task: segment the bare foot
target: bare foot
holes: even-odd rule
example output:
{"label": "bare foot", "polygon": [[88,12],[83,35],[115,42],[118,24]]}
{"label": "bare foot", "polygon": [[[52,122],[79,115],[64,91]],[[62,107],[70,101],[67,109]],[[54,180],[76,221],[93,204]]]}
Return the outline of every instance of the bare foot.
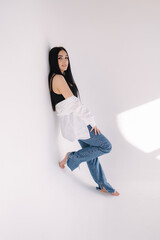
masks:
{"label": "bare foot", "polygon": [[69,152],[67,152],[64,159],[63,160],[59,162],[59,166],[64,169],[65,167],[66,161],[67,163],[67,159]]}
{"label": "bare foot", "polygon": [[101,190],[102,192],[106,192],[109,193],[115,196],[118,196],[120,193],[117,191],[116,190],[112,193],[108,192],[103,186]]}

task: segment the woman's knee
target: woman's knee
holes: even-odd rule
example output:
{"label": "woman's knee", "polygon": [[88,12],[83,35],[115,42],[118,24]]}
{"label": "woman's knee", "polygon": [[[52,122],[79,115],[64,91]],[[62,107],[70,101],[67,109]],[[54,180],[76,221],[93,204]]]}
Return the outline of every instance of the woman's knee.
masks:
{"label": "woman's knee", "polygon": [[112,149],[112,144],[108,141],[109,142],[105,142],[101,147],[102,151],[106,152],[104,153],[109,153]]}

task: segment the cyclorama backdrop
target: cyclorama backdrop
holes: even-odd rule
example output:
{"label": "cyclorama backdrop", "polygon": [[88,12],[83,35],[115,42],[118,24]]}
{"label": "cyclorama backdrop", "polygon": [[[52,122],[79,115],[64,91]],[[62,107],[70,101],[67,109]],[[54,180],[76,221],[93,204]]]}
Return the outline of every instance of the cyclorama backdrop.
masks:
{"label": "cyclorama backdrop", "polygon": [[[159,125],[160,119],[160,83],[159,79],[160,53],[159,43],[160,39],[160,1],[124,1],[94,1],[34,0],[22,1],[0,1],[0,63],[1,67],[0,76],[1,81],[0,96],[1,119],[0,126],[0,142],[1,146],[0,157],[0,240],[36,240],[67,240],[78,239],[89,240],[106,239],[141,240],[160,239],[159,224],[160,220],[159,207],[160,194],[159,189],[160,173],[160,130]],[[80,92],[82,101],[93,113],[97,122],[97,126],[112,144],[111,152],[99,158],[108,181],[121,194],[117,197],[105,194],[98,191],[85,162],[73,172],[67,167],[63,170],[59,168],[58,163],[65,155],[67,151],[75,151],[81,148],[78,142],[71,143],[61,136],[57,118],[51,107],[48,85],[48,53],[51,48],[57,46],[64,46],[68,52],[70,58],[72,73]]]}

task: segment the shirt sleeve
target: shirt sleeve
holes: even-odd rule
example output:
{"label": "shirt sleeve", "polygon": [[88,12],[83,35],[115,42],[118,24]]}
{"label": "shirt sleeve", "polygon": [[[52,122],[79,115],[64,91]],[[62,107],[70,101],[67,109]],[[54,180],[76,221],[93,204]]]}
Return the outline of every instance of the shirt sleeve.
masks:
{"label": "shirt sleeve", "polygon": [[74,108],[72,108],[76,115],[77,115],[83,119],[86,125],[90,125],[89,124],[93,127],[96,126],[96,122],[94,117],[91,111],[81,102],[79,98],[76,98],[76,100],[72,106]]}

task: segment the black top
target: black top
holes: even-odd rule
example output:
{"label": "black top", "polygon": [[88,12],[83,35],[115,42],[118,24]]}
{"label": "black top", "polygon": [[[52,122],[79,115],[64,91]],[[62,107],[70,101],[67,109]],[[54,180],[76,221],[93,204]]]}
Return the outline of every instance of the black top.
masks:
{"label": "black top", "polygon": [[[50,90],[51,88],[51,98],[53,103],[54,101],[55,105],[60,102],[64,100],[65,100],[65,99],[62,94],[58,94],[54,92],[52,88],[52,84],[53,79],[56,74],[53,74],[51,78],[50,87],[51,85]],[[76,97],[76,92],[74,86],[70,83],[66,81],[71,90],[74,96],[75,95]]]}

